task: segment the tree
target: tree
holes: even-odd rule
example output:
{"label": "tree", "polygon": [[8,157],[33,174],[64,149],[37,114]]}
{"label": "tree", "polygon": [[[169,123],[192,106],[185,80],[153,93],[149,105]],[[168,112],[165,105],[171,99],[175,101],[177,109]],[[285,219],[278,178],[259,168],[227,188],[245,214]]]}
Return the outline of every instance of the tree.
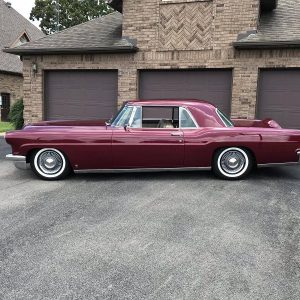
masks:
{"label": "tree", "polygon": [[109,13],[113,10],[108,6],[104,0],[35,0],[35,5],[32,9],[30,16],[31,20],[36,21],[34,20],[40,21],[40,27],[44,33],[49,34],[65,29],[90,20]]}

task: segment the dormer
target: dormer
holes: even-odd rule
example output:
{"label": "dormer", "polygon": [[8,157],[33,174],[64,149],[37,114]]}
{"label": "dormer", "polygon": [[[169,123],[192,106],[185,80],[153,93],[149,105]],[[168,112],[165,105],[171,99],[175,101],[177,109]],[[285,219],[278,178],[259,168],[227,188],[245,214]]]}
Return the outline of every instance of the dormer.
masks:
{"label": "dormer", "polygon": [[26,43],[30,41],[30,39],[27,33],[26,32],[25,30],[15,41],[10,47],[16,47]]}

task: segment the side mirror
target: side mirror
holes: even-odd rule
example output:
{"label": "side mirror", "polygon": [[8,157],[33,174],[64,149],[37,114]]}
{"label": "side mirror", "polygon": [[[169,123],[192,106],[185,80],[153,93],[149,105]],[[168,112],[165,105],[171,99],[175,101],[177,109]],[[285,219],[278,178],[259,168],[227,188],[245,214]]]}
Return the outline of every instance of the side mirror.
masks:
{"label": "side mirror", "polygon": [[124,130],[127,131],[129,131],[130,127],[130,125],[129,124],[125,124],[124,126]]}

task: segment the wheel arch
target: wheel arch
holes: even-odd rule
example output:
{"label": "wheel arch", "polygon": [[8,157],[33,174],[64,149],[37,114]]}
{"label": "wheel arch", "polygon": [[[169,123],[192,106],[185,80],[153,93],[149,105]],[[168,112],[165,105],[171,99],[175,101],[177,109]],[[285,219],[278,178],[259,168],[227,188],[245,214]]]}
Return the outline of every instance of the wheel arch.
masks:
{"label": "wheel arch", "polygon": [[40,151],[38,150],[47,149],[54,149],[60,151],[64,156],[67,161],[72,168],[72,165],[70,161],[69,157],[66,152],[62,149],[58,147],[51,147],[44,145],[42,146],[38,145],[40,146],[33,147],[27,150],[26,157],[26,162],[29,163],[30,163],[31,155],[32,157],[33,153]]}

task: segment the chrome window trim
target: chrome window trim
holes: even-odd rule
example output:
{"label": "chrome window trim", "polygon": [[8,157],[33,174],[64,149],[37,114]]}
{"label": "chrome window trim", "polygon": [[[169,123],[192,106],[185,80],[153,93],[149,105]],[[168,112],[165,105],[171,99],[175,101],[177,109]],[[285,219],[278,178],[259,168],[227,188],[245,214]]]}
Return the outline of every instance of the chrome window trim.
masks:
{"label": "chrome window trim", "polygon": [[[197,122],[192,114],[187,107],[179,106],[179,129],[183,130],[186,129],[192,129],[194,130],[199,128],[199,126]],[[182,110],[185,110],[196,126],[197,127],[181,127],[181,114]]]}
{"label": "chrome window trim", "polygon": [[215,110],[219,118],[223,124],[226,128],[232,128],[229,126],[224,122],[222,117],[221,116],[218,108],[215,109]]}
{"label": "chrome window trim", "polygon": [[[194,130],[200,128],[198,124],[193,115],[187,107],[180,106],[164,105],[152,105],[154,104],[148,105],[141,105],[137,106],[130,104],[123,107],[133,107],[133,109],[131,115],[129,119],[129,124],[128,122],[129,127],[131,127],[135,114],[138,108],[140,108],[142,111],[142,116],[143,114],[143,108],[146,107],[167,107],[174,108],[178,107],[179,109],[179,127],[173,129],[179,129],[183,130],[185,129]],[[181,114],[182,110],[185,110],[195,125],[197,127],[181,127]],[[149,128],[149,129],[152,129],[162,130],[166,129],[166,128]],[[139,128],[134,128],[137,129],[148,129],[148,128],[146,128],[141,127]],[[117,127],[122,127],[120,126],[114,126]],[[171,130],[168,128],[167,129]]]}
{"label": "chrome window trim", "polygon": [[[174,108],[178,107],[180,111],[180,106],[164,105],[156,105],[150,104],[148,105],[140,105],[138,106],[130,105],[136,108],[135,110],[136,112],[137,108],[141,108],[142,118],[143,121],[143,108],[146,107],[165,107],[163,108],[167,107]],[[145,127],[147,128],[141,127],[137,127],[139,128],[132,128],[136,130],[136,129],[151,130],[178,130],[181,128],[151,128]],[[135,114],[132,116],[132,120],[131,120],[132,122]],[[179,113],[179,118],[180,116],[180,112]],[[130,123],[130,125],[129,128],[131,125]]]}
{"label": "chrome window trim", "polygon": [[135,114],[139,106],[133,106],[133,109],[131,115],[129,119],[128,125],[130,128],[133,122],[133,120],[135,116]]}
{"label": "chrome window trim", "polygon": [[[122,113],[122,111],[126,108],[130,108],[132,107],[133,109],[130,116],[129,121],[130,122],[131,117],[132,119],[132,114],[134,110],[134,108],[137,106],[131,105],[126,105],[128,104],[124,105],[123,109],[119,111],[119,114],[117,116],[121,113]],[[113,125],[111,122],[111,125],[115,128],[121,128],[124,126],[119,126]]]}

